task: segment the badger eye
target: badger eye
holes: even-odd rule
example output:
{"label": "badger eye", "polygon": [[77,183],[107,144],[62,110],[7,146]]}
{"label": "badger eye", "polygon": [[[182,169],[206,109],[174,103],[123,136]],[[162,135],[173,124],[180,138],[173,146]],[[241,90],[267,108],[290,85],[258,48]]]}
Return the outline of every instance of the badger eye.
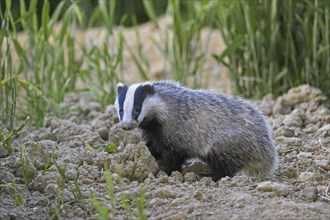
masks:
{"label": "badger eye", "polygon": [[139,107],[135,107],[134,110],[135,113],[139,113],[141,110],[141,108]]}

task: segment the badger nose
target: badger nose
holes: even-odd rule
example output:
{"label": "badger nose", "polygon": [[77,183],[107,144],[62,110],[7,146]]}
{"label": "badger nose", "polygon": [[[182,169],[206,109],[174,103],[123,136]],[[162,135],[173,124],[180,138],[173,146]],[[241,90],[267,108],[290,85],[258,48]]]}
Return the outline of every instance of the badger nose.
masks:
{"label": "badger nose", "polygon": [[122,123],[121,121],[121,128],[124,130],[129,131],[127,130],[132,130],[137,127],[138,123],[134,121],[131,121],[127,122],[123,121]]}

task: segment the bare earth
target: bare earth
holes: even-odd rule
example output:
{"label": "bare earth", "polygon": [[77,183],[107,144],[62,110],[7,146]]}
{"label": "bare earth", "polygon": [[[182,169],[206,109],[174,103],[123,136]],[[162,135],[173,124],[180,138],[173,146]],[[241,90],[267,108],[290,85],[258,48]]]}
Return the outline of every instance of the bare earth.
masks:
{"label": "bare earth", "polygon": [[[269,117],[280,160],[280,167],[275,176],[269,179],[254,179],[244,176],[226,177],[214,183],[209,177],[197,180],[194,172],[204,168],[199,162],[193,161],[188,163],[183,173],[173,172],[170,177],[158,170],[158,166],[146,147],[140,140],[139,131],[125,132],[120,129],[114,108],[111,104],[105,112],[100,112],[100,104],[89,101],[89,94],[73,94],[68,96],[65,102],[70,111],[63,119],[49,117],[41,129],[26,128],[24,133],[14,142],[15,152],[9,156],[2,148],[0,162],[0,219],[38,219],[49,218],[54,215],[57,206],[61,208],[61,216],[65,219],[94,218],[98,216],[91,199],[93,196],[100,199],[104,205],[110,209],[110,217],[117,219],[126,219],[137,218],[136,199],[140,198],[141,189],[145,194],[145,211],[149,219],[259,219],[328,219],[330,215],[330,197],[326,193],[330,178],[330,109],[318,102],[324,98],[318,89],[303,85],[274,100],[268,97],[256,103]],[[112,203],[107,191],[104,168],[104,162],[108,162],[113,177],[116,201]],[[25,186],[21,149],[24,145],[24,162],[28,161],[29,176],[33,177]],[[119,146],[115,153],[105,153],[105,147],[111,142]],[[15,180],[17,190],[22,197],[21,205],[16,205],[15,192],[12,183]],[[123,208],[123,194],[127,195],[131,213]],[[82,197],[79,199],[75,185],[76,178]],[[56,164],[64,170],[65,182],[60,174]],[[86,142],[94,148],[94,152],[86,147]],[[62,202],[57,199],[62,198]]]}

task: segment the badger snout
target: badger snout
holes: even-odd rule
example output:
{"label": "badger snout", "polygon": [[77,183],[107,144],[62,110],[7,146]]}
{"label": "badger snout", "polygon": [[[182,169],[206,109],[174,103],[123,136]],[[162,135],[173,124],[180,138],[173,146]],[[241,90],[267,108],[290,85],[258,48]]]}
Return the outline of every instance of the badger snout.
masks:
{"label": "badger snout", "polygon": [[126,131],[135,129],[138,125],[137,121],[122,121],[121,124],[120,123],[122,129]]}

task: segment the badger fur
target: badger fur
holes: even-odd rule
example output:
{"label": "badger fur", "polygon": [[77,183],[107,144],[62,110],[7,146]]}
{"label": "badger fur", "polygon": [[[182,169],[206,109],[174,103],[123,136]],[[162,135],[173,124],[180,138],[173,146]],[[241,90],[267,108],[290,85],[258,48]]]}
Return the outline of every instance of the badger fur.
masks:
{"label": "badger fur", "polygon": [[119,83],[117,87],[118,94],[115,103],[122,129],[129,130],[139,127],[142,131],[142,136],[152,155],[163,164],[165,172],[169,174],[173,171],[180,169],[187,158],[198,158],[207,163],[213,179],[217,180],[225,176],[232,176],[241,171],[253,176],[265,176],[271,174],[276,167],[278,159],[272,139],[271,130],[261,112],[247,102],[238,98],[203,90],[194,90],[184,87],[177,83],[169,81],[149,82],[139,83],[129,86]]}

